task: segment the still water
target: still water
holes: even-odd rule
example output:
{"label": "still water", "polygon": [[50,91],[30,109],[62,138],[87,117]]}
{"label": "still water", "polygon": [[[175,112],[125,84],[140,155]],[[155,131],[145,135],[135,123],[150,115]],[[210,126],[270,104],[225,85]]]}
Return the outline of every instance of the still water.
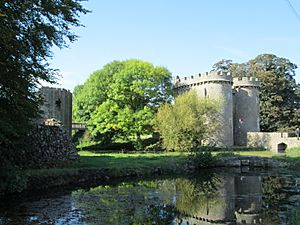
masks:
{"label": "still water", "polygon": [[24,197],[15,199],[1,200],[0,205],[0,224],[25,224],[53,224],[57,225],[66,224],[125,224],[159,224],[163,225],[174,224],[190,225],[195,224],[199,225],[258,224],[268,225],[293,224],[300,224],[297,220],[297,214],[300,218],[300,176],[266,172],[224,172],[208,170],[200,174],[188,177],[168,177],[129,181],[124,181],[90,188],[39,194]]}

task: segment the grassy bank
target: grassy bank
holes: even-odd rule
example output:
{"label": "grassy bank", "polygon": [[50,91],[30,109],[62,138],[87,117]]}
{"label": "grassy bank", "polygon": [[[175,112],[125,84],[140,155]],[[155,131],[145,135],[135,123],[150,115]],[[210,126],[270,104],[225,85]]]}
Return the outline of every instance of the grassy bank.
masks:
{"label": "grassy bank", "polygon": [[[87,151],[79,151],[80,157],[79,162],[60,168],[51,169],[33,170],[26,170],[31,175],[45,175],[54,174],[75,173],[79,170],[90,169],[108,169],[112,171],[119,171],[131,169],[135,170],[134,169],[142,171],[152,170],[154,168],[158,168],[167,169],[171,167],[179,167],[184,164],[187,159],[189,153],[177,152],[155,153],[142,153],[138,154],[116,153],[98,153]],[[258,151],[222,152],[213,152],[213,155],[218,156],[226,156],[230,155],[241,156],[249,156],[270,157],[276,159],[285,161],[290,162],[300,163],[300,147],[290,149],[285,153],[278,154],[268,151]]]}
{"label": "grassy bank", "polygon": [[80,162],[72,166],[79,168],[105,168],[114,169],[137,168],[151,168],[159,166],[160,167],[167,167],[171,165],[180,164],[186,159],[187,153],[162,153],[156,154],[152,153],[144,154],[132,154],[118,153],[112,154],[114,153],[107,154],[95,153],[86,151],[82,151],[78,154],[80,154]]}
{"label": "grassy bank", "polygon": [[187,158],[187,153],[177,153],[141,154],[112,153],[98,153],[86,151],[79,151],[80,159],[78,162],[65,166],[61,168],[49,169],[41,169],[27,170],[27,174],[38,176],[47,176],[51,174],[58,175],[66,173],[69,174],[75,173],[79,170],[91,170],[104,169],[117,172],[121,172],[123,170],[134,170],[145,171],[151,170],[155,168],[159,168],[166,169],[172,167],[176,167],[182,165]]}
{"label": "grassy bank", "polygon": [[[139,154],[112,153],[103,154],[84,151],[80,151],[80,159],[78,162],[64,166],[60,168],[44,169],[34,169],[22,171],[13,179],[7,179],[7,183],[6,187],[2,187],[2,192],[11,192],[27,190],[34,190],[47,189],[56,187],[75,186],[84,186],[95,185],[108,180],[119,178],[126,178],[141,177],[149,175],[162,174],[170,174],[186,172],[184,169],[185,162],[187,159],[187,153],[181,153]],[[19,178],[22,178],[22,183],[18,182]],[[1,185],[0,187],[0,196],[1,194]]]}
{"label": "grassy bank", "polygon": [[284,153],[276,153],[269,151],[258,151],[240,152],[234,152],[235,155],[247,156],[251,156],[268,157],[273,158],[278,160],[288,162],[293,164],[291,165],[292,167],[294,162],[295,163],[294,167],[300,168],[300,147],[292,147],[294,148],[290,148]]}
{"label": "grassy bank", "polygon": [[[70,185],[87,184],[95,181],[100,182],[104,180],[125,177],[139,177],[147,175],[160,174],[170,174],[186,172],[186,166],[191,164],[187,163],[188,153],[173,152],[167,153],[142,153],[138,154],[118,153],[97,153],[89,151],[80,151],[80,161],[75,163],[51,169],[34,169],[22,171],[17,171],[17,173],[8,174],[6,182],[2,182],[3,187],[0,186],[0,192],[7,189],[15,191],[20,191],[28,189],[41,188],[47,188]],[[300,148],[293,148],[282,154],[278,154],[266,151],[257,151],[225,152],[213,152],[213,155],[220,157],[231,156],[255,156],[268,157],[290,163],[292,170],[299,171],[300,167]]]}

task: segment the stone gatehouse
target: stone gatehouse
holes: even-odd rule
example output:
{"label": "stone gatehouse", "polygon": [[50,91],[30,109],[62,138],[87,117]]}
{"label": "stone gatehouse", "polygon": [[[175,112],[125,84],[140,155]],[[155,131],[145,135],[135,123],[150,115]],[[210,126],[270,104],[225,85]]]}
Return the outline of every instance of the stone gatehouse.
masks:
{"label": "stone gatehouse", "polygon": [[218,132],[216,132],[214,139],[218,141],[215,143],[219,146],[227,146],[229,147],[234,145],[241,146],[247,145],[247,132],[259,132],[259,82],[257,78],[250,77],[234,78],[228,73],[221,73],[213,71],[182,78],[176,77],[173,78],[173,82],[175,93],[179,94],[192,89],[196,90],[197,94],[202,97],[219,99],[224,103],[221,109],[220,116],[220,127]]}

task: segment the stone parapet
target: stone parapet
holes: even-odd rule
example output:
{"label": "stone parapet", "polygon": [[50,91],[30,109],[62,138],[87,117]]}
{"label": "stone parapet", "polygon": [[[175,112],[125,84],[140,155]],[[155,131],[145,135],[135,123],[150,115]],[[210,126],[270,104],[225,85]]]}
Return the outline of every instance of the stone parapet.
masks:
{"label": "stone parapet", "polygon": [[173,84],[175,88],[182,88],[191,86],[195,86],[213,82],[214,83],[223,82],[232,84],[232,77],[229,73],[225,73],[213,71],[209,72],[201,73],[194,75],[193,75],[186,77],[180,78],[179,76],[173,77]]}
{"label": "stone parapet", "polygon": [[56,91],[65,92],[69,92],[70,94],[70,91],[64,88],[60,88],[48,87],[44,86],[43,85],[42,90],[47,91]]}
{"label": "stone parapet", "polygon": [[252,77],[240,77],[236,78],[233,78],[233,84],[234,88],[243,87],[248,87],[259,88],[259,82],[258,78]]}

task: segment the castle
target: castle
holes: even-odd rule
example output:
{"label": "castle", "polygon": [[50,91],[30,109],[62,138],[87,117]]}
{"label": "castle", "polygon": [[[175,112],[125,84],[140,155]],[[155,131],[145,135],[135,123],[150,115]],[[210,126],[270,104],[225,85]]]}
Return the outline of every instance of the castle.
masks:
{"label": "castle", "polygon": [[224,73],[213,71],[204,73],[188,77],[180,78],[178,76],[173,78],[173,82],[174,90],[177,95],[190,90],[196,90],[197,94],[201,97],[216,99],[220,99],[223,103],[220,112],[220,127],[215,133],[212,139],[214,139],[217,146],[243,146],[247,145],[247,132],[259,132],[259,82],[257,78],[250,77],[234,78],[228,73]]}
{"label": "castle", "polygon": [[[299,146],[299,140],[295,137],[290,137],[288,133],[274,132],[259,132],[259,82],[257,78],[250,77],[234,78],[228,73],[221,73],[214,71],[204,73],[182,78],[176,77],[173,78],[173,85],[175,93],[180,94],[189,90],[194,89],[200,97],[216,99],[221,99],[223,103],[220,112],[219,121],[220,119],[220,126],[213,136],[211,141],[218,146],[223,146],[227,147],[234,146],[251,146],[264,147],[273,151],[278,152],[284,144],[286,149],[288,147]],[[63,125],[71,136],[72,128],[72,93],[64,89],[58,88],[42,87],[41,93],[45,101],[41,108],[44,113],[42,122],[52,118],[61,121]]]}

